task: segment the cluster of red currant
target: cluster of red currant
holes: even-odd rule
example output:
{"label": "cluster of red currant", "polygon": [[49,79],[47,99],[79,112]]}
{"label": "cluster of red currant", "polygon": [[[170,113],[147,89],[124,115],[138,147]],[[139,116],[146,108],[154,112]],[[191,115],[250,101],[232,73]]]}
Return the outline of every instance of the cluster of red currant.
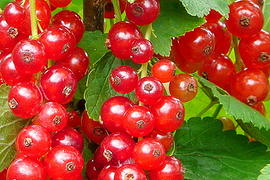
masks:
{"label": "cluster of red currant", "polygon": [[[89,64],[89,58],[86,52],[81,48],[76,46],[82,39],[85,29],[82,19],[76,12],[68,10],[63,10],[57,13],[52,18],[51,13],[54,9],[61,7],[65,7],[70,4],[71,0],[64,1],[50,0],[49,3],[44,0],[30,1],[32,0],[20,1],[19,0],[8,4],[0,15],[0,76],[1,82],[11,86],[8,96],[8,103],[11,110],[15,115],[21,118],[32,118],[32,124],[24,128],[18,135],[15,142],[17,153],[16,157],[7,170],[7,179],[46,179],[49,177],[55,179],[83,179],[81,174],[84,164],[82,153],[84,142],[82,134],[69,126],[68,121],[74,117],[74,112],[67,112],[64,105],[71,101],[77,87],[77,82],[83,78],[87,73]],[[77,114],[77,119],[81,117]]]}
{"label": "cluster of red currant", "polygon": [[[209,15],[206,16],[206,23],[190,32],[173,40],[172,50],[171,55],[180,70],[186,73],[193,73],[198,71],[198,74],[222,88],[226,90],[232,95],[244,103],[258,110],[265,116],[265,109],[262,101],[266,99],[269,91],[269,84],[268,79],[269,75],[270,53],[270,43],[269,39],[270,35],[266,30],[262,29],[264,20],[262,9],[263,1],[253,0],[237,0],[229,5],[230,12],[228,19],[221,20],[222,16],[215,10],[211,10]],[[227,54],[231,52],[234,47],[236,62],[232,61]]]}
{"label": "cluster of red currant", "polygon": [[[176,67],[172,61],[167,59],[162,59],[153,65],[151,72],[152,76],[147,76],[146,69],[140,71],[141,74],[146,73],[139,78],[138,74],[134,68],[126,65],[119,66],[112,70],[110,77],[110,83],[113,89],[119,93],[126,94],[134,91],[138,101],[133,102],[132,100],[124,96],[115,96],[106,100],[101,107],[100,122],[96,122],[89,118],[86,111],[82,115],[82,129],[88,138],[100,145],[95,152],[93,157],[87,164],[87,176],[91,179],[109,180],[132,179],[145,180],[148,176],[151,179],[183,179],[184,170],[180,161],[175,157],[166,155],[166,152],[172,147],[174,140],[172,132],[176,130],[182,125],[185,115],[185,111],[182,101],[189,101],[197,94],[197,82],[193,77],[187,74],[175,75]],[[143,66],[151,60],[154,54],[153,46],[149,39],[143,37],[142,31],[137,27],[151,24],[158,17],[160,9],[158,0],[137,0],[132,4],[127,2],[125,11],[129,21],[120,21],[116,23],[110,28],[106,42],[107,47],[110,49],[114,56],[120,59],[129,59]],[[162,83],[170,83],[170,93],[176,95],[164,95],[164,87]],[[111,7],[107,4],[106,8]]]}

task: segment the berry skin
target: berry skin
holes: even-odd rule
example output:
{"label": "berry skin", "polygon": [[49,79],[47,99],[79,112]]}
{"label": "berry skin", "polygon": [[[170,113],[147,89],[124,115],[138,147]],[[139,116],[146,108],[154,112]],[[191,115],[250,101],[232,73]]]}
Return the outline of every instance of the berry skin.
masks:
{"label": "berry skin", "polygon": [[46,102],[41,108],[39,113],[38,114],[37,118],[37,122],[49,131],[52,132],[60,131],[62,129],[66,126],[68,120],[68,116],[65,108],[60,104],[56,102]]}
{"label": "berry skin", "polygon": [[43,97],[39,88],[35,85],[29,82],[30,83],[24,82],[26,83],[20,83],[12,87],[9,92],[8,97],[8,103],[11,110],[16,116],[23,118],[28,118],[32,117],[39,112],[40,109],[43,101]]}
{"label": "berry skin", "polygon": [[154,49],[152,43],[148,40],[143,38],[141,39],[137,39],[133,41],[132,45],[131,54],[131,58],[135,63],[142,64],[148,62],[152,58],[154,53]]}
{"label": "berry skin", "polygon": [[176,68],[175,64],[170,60],[166,59],[162,59],[155,63],[152,68],[151,71],[152,76],[156,78],[162,83],[170,82],[173,78],[175,74]]}
{"label": "berry skin", "polygon": [[6,180],[24,180],[28,179],[35,180],[46,180],[47,174],[46,176],[46,172],[42,163],[37,160],[33,158],[25,157],[20,157],[22,158],[17,158],[12,162],[7,171]]}
{"label": "berry skin", "polygon": [[164,146],[166,153],[173,145],[174,141],[174,137],[172,133],[173,132],[164,132],[154,129],[151,133],[144,137],[148,138],[152,138],[157,140]]}
{"label": "berry skin", "polygon": [[126,15],[129,20],[135,24],[141,26],[147,25],[155,21],[157,18],[160,12],[160,5],[158,0],[136,0],[132,3],[127,2],[126,9]]}
{"label": "berry skin", "polygon": [[133,150],[133,158],[136,164],[141,168],[148,170],[154,169],[161,165],[165,159],[166,155],[165,154],[165,150],[162,144],[158,141],[154,139],[150,138],[145,138],[136,143],[136,144]]}
{"label": "berry skin", "polygon": [[109,135],[103,140],[100,146],[100,152],[103,157],[104,160],[105,158],[107,162],[111,162],[116,164],[116,165],[129,159],[132,157],[132,152],[135,145],[135,142],[130,136],[123,132],[117,132]]}
{"label": "berry skin", "polygon": [[154,180],[154,179],[163,180],[184,180],[184,176],[185,170],[182,166],[182,163],[176,158],[172,156],[166,156],[166,157],[163,163],[158,167],[156,169],[150,170],[150,178]]}
{"label": "berry skin", "polygon": [[76,40],[74,35],[69,29],[62,25],[52,25],[40,34],[39,41],[43,43],[45,47],[45,51],[47,55],[48,59],[57,60],[61,59],[68,56],[69,55],[73,52],[76,44]]}
{"label": "berry skin", "polygon": [[61,65],[71,70],[75,75],[77,79],[77,81],[80,81],[88,72],[88,66],[89,68],[90,60],[88,54],[87,55],[86,51],[79,47],[75,47],[74,51],[69,56],[59,60],[55,62],[55,65]]}
{"label": "berry skin", "polygon": [[77,87],[77,81],[76,77],[72,71],[67,68],[60,65],[53,65],[44,72],[41,76],[40,80],[40,84],[41,92],[42,90],[44,96],[48,101],[57,102],[61,104],[65,104],[72,100],[72,99]]}
{"label": "berry skin", "polygon": [[45,169],[49,176],[53,179],[57,179],[66,180],[75,179],[79,177],[81,173],[83,168],[84,162],[83,158],[81,154],[77,149],[72,146],[63,145],[59,145],[55,147],[47,154],[47,155],[44,160],[44,163]]}
{"label": "berry skin", "polygon": [[136,87],[138,83],[138,79],[139,79],[137,72],[131,67],[129,66],[124,65],[116,67],[111,73],[110,76],[110,83],[114,90],[118,92],[123,94],[128,93],[134,90]]}
{"label": "berry skin", "polygon": [[261,70],[257,69],[246,69],[237,73],[232,80],[230,84],[230,94],[242,102],[250,106],[252,106],[259,102],[264,100],[267,96],[269,89],[269,84],[268,80],[266,76]]}
{"label": "berry skin", "polygon": [[[159,102],[153,105],[151,105],[150,110],[151,111],[155,118],[155,129],[156,129],[163,132],[172,132],[178,129],[182,124],[184,120],[185,114],[185,110],[183,105],[181,101],[178,99],[171,96],[166,95],[162,97],[162,98]],[[166,108],[166,111],[162,110]]]}
{"label": "berry skin", "polygon": [[37,125],[30,125],[26,127],[18,134],[15,144],[17,150],[21,152],[25,155],[32,158],[39,158],[46,154],[48,152],[49,152],[51,146],[51,142],[52,142],[50,133],[46,129],[41,126]]}
{"label": "berry skin", "polygon": [[122,121],[127,110],[135,104],[132,101],[126,97],[122,96],[116,96],[108,99],[104,102],[101,108],[101,119],[104,125],[108,131],[113,132],[117,132],[119,131],[124,132]]}
{"label": "berry skin", "polygon": [[143,38],[143,36],[139,28],[134,24],[130,22],[126,21],[122,21],[114,24],[111,28],[108,34],[109,44],[109,46],[108,46],[111,50],[114,56],[120,59],[130,59],[132,46],[133,41],[137,39]]}
{"label": "berry skin", "polygon": [[118,168],[117,169],[115,172],[114,180],[125,180],[129,179],[134,180],[146,180],[147,178],[145,172],[135,164],[125,164]]}
{"label": "berry skin", "polygon": [[[108,19],[114,19],[115,17],[115,13],[113,5],[114,4],[110,1],[112,0],[107,0],[107,1],[104,7],[105,12],[104,13],[104,17]],[[125,0],[119,0],[119,2],[121,14],[125,11],[127,1]]]}
{"label": "berry skin", "polygon": [[66,127],[61,130],[56,132],[52,137],[52,148],[57,146],[60,145],[69,145],[75,147],[78,151],[82,153],[84,145],[84,141],[83,136],[80,132],[73,128],[67,127]]}
{"label": "berry skin", "polygon": [[98,144],[100,144],[103,140],[108,134],[106,130],[102,124],[100,122],[96,121],[95,121],[88,116],[87,111],[84,111],[81,118],[81,129],[87,137],[90,140]]}
{"label": "berry skin", "polygon": [[62,8],[68,6],[71,2],[73,0],[49,0],[50,4],[51,4],[55,7]]}
{"label": "berry skin", "polygon": [[4,57],[3,58],[0,64],[0,75],[4,82],[11,86],[13,86],[19,83],[24,82],[30,82],[33,76],[31,74],[27,74],[17,70],[14,64],[13,59],[11,54],[9,54]]}
{"label": "berry skin", "polygon": [[188,60],[197,63],[205,61],[213,52],[215,47],[215,37],[213,33],[209,30],[205,28],[201,27],[197,27],[199,28],[196,28],[192,31],[188,32],[184,35],[180,37],[179,42],[179,50],[183,57]]}
{"label": "berry skin", "polygon": [[171,95],[179,99],[183,102],[187,102],[191,100],[196,96],[198,88],[198,85],[196,79],[192,76],[188,74],[177,74],[179,75],[175,75],[173,79],[170,81],[169,86],[169,90]]}
{"label": "berry skin", "polygon": [[150,105],[157,103],[162,97],[164,92],[164,89],[162,84],[157,78],[149,76],[148,76],[139,80],[138,84],[135,90],[135,93],[137,97],[139,100],[140,101],[145,104]]}
{"label": "berry skin", "polygon": [[248,38],[241,39],[239,42],[239,53],[246,67],[253,68],[263,68],[269,66],[270,62],[270,33],[265,30],[262,29],[260,32],[253,36]]}
{"label": "berry skin", "polygon": [[155,121],[154,117],[149,110],[149,109],[143,106],[134,106],[130,108],[129,108],[125,114],[123,121],[123,125],[125,132],[132,136],[136,137],[140,137],[145,136],[151,132],[153,130]]}
{"label": "berry skin", "polygon": [[85,31],[85,27],[82,19],[76,12],[69,10],[62,10],[53,16],[52,20],[52,24],[58,25],[62,25],[68,28],[74,35],[76,39],[76,43],[78,44],[81,40]]}
{"label": "berry skin", "polygon": [[21,41],[14,47],[12,54],[13,60],[17,70],[30,74],[35,74],[41,71],[47,63],[47,57],[45,51],[45,47],[40,41],[32,39],[25,39]]}
{"label": "berry skin", "polygon": [[26,16],[25,8],[22,6],[17,2],[11,2],[9,3],[8,3],[4,10],[3,15],[5,19],[10,26],[15,27],[17,28],[21,26]]}
{"label": "berry skin", "polygon": [[253,3],[248,1],[235,1],[229,5],[230,10],[229,17],[228,19],[225,19],[225,22],[229,31],[235,36],[236,36],[240,38],[247,38],[252,36],[259,32],[262,29],[264,21],[263,13],[259,7]]}
{"label": "berry skin", "polygon": [[215,53],[204,62],[199,70],[198,74],[213,83],[224,89],[226,89],[229,83],[236,73],[236,70],[234,65],[230,58],[226,55],[218,53]]}

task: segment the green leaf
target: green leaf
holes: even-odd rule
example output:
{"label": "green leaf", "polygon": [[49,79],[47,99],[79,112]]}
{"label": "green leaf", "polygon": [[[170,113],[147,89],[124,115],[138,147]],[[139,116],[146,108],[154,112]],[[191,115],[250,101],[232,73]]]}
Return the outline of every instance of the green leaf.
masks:
{"label": "green leaf", "polygon": [[[111,86],[109,81],[109,77],[112,70],[117,67],[121,65],[129,65],[133,67],[137,66],[129,60],[121,60],[117,58],[116,58],[110,53],[108,53],[103,56],[101,60],[97,62],[95,66],[89,74],[88,77],[87,88],[84,95],[86,102],[86,109],[88,113],[89,117],[95,120],[99,120],[100,113],[100,109],[102,105],[105,101],[111,97],[115,96],[120,95],[124,96],[125,95],[116,92]],[[128,96],[132,101],[134,98],[134,93],[130,93],[126,95],[125,96]]]}
{"label": "green leaf", "polygon": [[172,42],[171,39],[173,37],[177,37],[182,35],[186,32],[190,31],[199,26],[205,22],[206,21],[202,18],[195,17],[188,14],[183,6],[179,1],[175,0],[160,0],[160,4],[161,10],[160,14],[156,21],[153,24],[154,35],[151,37],[151,41],[153,44],[156,53],[166,56],[169,56],[169,54],[171,47]]}
{"label": "green leaf", "polygon": [[226,131],[222,131],[222,122],[216,119],[209,117],[202,119],[198,117],[196,118],[192,118],[183,124],[180,129],[176,131],[175,138],[176,147],[174,155],[182,162],[183,166],[186,170],[185,179],[214,179],[223,180],[234,179],[249,180],[256,179],[260,173],[260,171],[268,162],[269,164],[270,155],[267,151],[267,147],[259,142],[248,142],[249,140],[246,136],[237,134],[234,130]]}
{"label": "green leaf", "polygon": [[96,62],[100,60],[105,53],[109,52],[109,51],[105,46],[105,41],[107,37],[107,34],[102,34],[102,32],[98,31],[90,32],[86,31],[84,34],[83,38],[79,44],[79,47],[83,48],[87,53],[89,56],[91,65],[95,64]]}
{"label": "green leaf", "polygon": [[258,180],[269,180],[270,178],[270,164],[267,164],[261,171],[261,175],[259,175]]}
{"label": "green leaf", "polygon": [[264,25],[263,29],[264,29],[270,32],[270,0],[264,0],[264,6],[262,10],[262,11],[264,15]]}
{"label": "green leaf", "polygon": [[4,169],[8,167],[9,165],[13,160],[16,153],[16,150],[14,144],[16,138],[18,134],[24,127],[28,125],[30,120],[29,119],[25,119],[19,118],[13,114],[9,108],[7,98],[10,87],[5,85],[1,85],[3,86],[0,86],[0,107],[1,105],[0,112],[0,172]]}
{"label": "green leaf", "polygon": [[214,96],[213,98],[218,98],[219,101],[223,106],[227,113],[233,116],[237,119],[241,126],[245,131],[246,132],[257,140],[260,141],[269,147],[270,145],[270,131],[269,133],[270,126],[270,122],[262,115],[257,111],[241,102],[235,98],[231,96],[225,91],[219,87],[208,81],[196,74],[194,74],[198,79],[204,89]]}
{"label": "green leaf", "polygon": [[13,2],[13,0],[1,0],[0,3],[0,9],[4,9],[7,4],[11,2]]}
{"label": "green leaf", "polygon": [[227,0],[181,0],[188,13],[194,16],[203,17],[208,14],[209,14],[210,9],[213,9],[217,11],[222,15],[225,17],[228,17],[229,9],[228,4],[229,6],[229,1]]}

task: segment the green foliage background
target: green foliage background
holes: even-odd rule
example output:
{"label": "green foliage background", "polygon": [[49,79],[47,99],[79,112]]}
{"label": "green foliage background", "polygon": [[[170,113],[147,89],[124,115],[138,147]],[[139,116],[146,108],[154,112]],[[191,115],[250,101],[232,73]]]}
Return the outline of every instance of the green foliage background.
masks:
{"label": "green foliage background", "polygon": [[[270,143],[270,132],[269,113],[265,118],[261,114],[230,96],[223,90],[211,83],[194,74],[200,84],[200,88],[196,98],[189,102],[184,103],[186,111],[185,123],[175,133],[175,147],[169,152],[178,158],[186,169],[186,173],[185,178],[194,180],[201,179],[239,179],[243,180],[258,179],[262,180],[269,179],[270,167],[266,165],[270,163],[270,156],[268,150]],[[169,55],[171,44],[171,37],[176,37],[194,29],[205,22],[204,15],[208,14],[210,9],[214,9],[218,11],[226,18],[229,11],[228,6],[230,2],[226,0],[160,0],[161,8],[161,12],[158,18],[153,24],[153,32],[151,39],[155,49],[155,53],[163,55]],[[91,70],[88,76],[79,82],[78,89],[74,97],[74,101],[84,98],[86,101],[86,108],[89,114],[93,119],[98,120],[101,105],[108,98],[119,94],[114,91],[109,85],[109,75],[112,69],[120,65],[127,64],[138,70],[139,66],[127,60],[125,61],[115,58],[104,45],[107,34],[103,34],[98,31],[93,32],[86,32],[79,46],[86,50],[90,57],[91,66]],[[13,159],[15,154],[14,141],[19,131],[29,123],[30,119],[21,119],[13,116],[8,108],[6,99],[9,87],[3,85],[0,89],[0,104],[2,105],[0,111],[0,172],[9,165]],[[216,119],[216,109],[222,106],[218,116],[225,116],[229,117],[257,141],[249,143],[247,139],[240,127],[237,131],[222,131],[222,123]],[[270,1],[266,0],[263,11],[265,16],[265,22],[264,29],[270,31]],[[82,15],[82,0],[75,0],[66,8],[76,12]],[[213,102],[216,104],[199,118],[198,115],[206,107]],[[0,8],[3,9],[10,0],[0,0]],[[90,159],[92,155],[87,148],[85,151],[85,160]],[[135,95],[133,93],[126,95],[133,100]],[[269,111],[270,102],[265,102],[266,107]],[[233,60],[233,54],[229,55]]]}

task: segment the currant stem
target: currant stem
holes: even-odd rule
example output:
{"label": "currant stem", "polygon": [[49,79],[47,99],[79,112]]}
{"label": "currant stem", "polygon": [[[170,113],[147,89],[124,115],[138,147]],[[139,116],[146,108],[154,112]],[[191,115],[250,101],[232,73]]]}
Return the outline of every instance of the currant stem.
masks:
{"label": "currant stem", "polygon": [[242,62],[240,54],[239,55],[238,41],[237,37],[233,36],[233,45],[235,56],[236,61],[235,61],[237,73],[238,72],[241,70],[242,70],[243,66],[243,62]]}
{"label": "currant stem", "polygon": [[212,117],[214,118],[218,118],[217,117],[220,112],[223,105],[221,104],[219,104],[214,113]]}
{"label": "currant stem", "polygon": [[123,21],[122,20],[121,13],[120,9],[119,0],[112,0],[113,5],[115,13],[116,19],[115,17],[116,21],[117,22]]}
{"label": "currant stem", "polygon": [[200,117],[211,108],[216,104],[218,103],[215,101],[211,101],[208,106],[207,106],[196,116]]}
{"label": "currant stem", "polygon": [[31,27],[32,39],[38,39],[38,35],[37,22],[36,7],[35,0],[30,0],[30,13],[31,23]]}

